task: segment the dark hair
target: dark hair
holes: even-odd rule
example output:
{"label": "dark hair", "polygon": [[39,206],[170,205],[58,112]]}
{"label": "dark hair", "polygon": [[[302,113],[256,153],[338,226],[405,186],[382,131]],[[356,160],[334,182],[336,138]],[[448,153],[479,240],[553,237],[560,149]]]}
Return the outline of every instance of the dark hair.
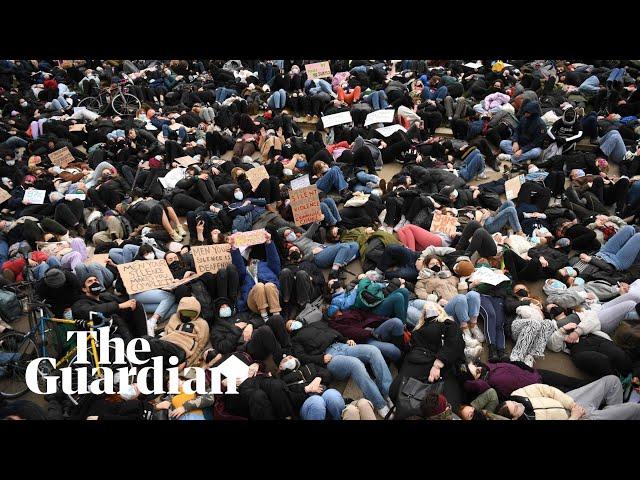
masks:
{"label": "dark hair", "polygon": [[439,395],[435,393],[428,393],[422,401],[420,405],[420,410],[423,418],[428,418],[433,416],[439,404]]}
{"label": "dark hair", "polygon": [[512,419],[513,417],[507,406],[506,401],[503,401],[497,406],[496,411],[497,414],[508,419]]}

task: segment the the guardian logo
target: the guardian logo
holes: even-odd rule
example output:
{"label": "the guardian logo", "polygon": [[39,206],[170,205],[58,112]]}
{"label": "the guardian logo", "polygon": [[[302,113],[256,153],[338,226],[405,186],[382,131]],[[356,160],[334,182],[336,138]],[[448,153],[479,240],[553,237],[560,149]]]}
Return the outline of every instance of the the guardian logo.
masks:
{"label": "the guardian logo", "polygon": [[[178,369],[178,357],[172,356],[168,360],[171,367],[164,369],[162,357],[154,357],[149,360],[138,358],[139,354],[151,352],[150,345],[146,339],[138,338],[132,340],[125,346],[123,338],[109,338],[109,327],[103,327],[95,330],[98,334],[96,343],[91,341],[92,331],[67,331],[67,340],[76,335],[78,357],[73,367],[60,368],[53,374],[47,374],[56,367],[56,359],[45,357],[32,360],[26,369],[26,380],[28,388],[33,392],[39,394],[53,394],[60,390],[67,395],[100,394],[113,394],[122,392],[135,383],[141,393],[146,395],[177,394],[181,391],[188,394],[237,394],[236,386],[249,377],[249,367],[235,356],[231,356],[217,367],[208,369],[193,367]],[[93,365],[89,358],[92,351],[98,356],[99,365]],[[227,387],[224,393],[221,389],[223,375],[227,381]],[[165,370],[168,374],[168,390],[164,390]],[[182,383],[181,376],[190,378]],[[207,383],[207,371],[211,372]],[[152,378],[153,386],[147,385]],[[119,367],[130,364],[134,366]],[[118,364],[116,369],[111,367]]]}

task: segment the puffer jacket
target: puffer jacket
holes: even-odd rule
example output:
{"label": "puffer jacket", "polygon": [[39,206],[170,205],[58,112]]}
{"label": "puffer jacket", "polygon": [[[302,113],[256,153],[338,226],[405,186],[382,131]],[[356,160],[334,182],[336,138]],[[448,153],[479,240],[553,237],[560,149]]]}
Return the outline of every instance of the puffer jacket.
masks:
{"label": "puffer jacket", "polygon": [[533,408],[536,420],[566,420],[569,418],[571,409],[576,402],[572,398],[558,389],[547,385],[538,383],[526,386],[516,390],[511,394],[511,399],[518,402],[520,398],[527,399]]}
{"label": "puffer jacket", "polygon": [[300,360],[301,364],[313,363],[320,366],[324,366],[324,353],[328,347],[335,343],[345,343],[348,339],[337,331],[333,329],[324,321],[319,321],[292,332],[291,331],[293,355]]}
{"label": "puffer jacket", "polygon": [[513,140],[517,142],[524,154],[535,147],[542,147],[546,134],[546,126],[544,122],[541,118],[541,111],[539,103],[531,101],[522,107],[522,112],[532,114],[528,118],[523,115],[513,135]]}
{"label": "puffer jacket", "polygon": [[[417,281],[415,287],[415,292],[419,299],[426,299],[432,293],[437,294],[439,299],[444,299],[449,300],[457,294],[457,288],[458,278],[452,275],[447,278],[440,278],[436,273],[425,267],[419,272]],[[448,271],[448,267],[444,266],[443,270]]]}
{"label": "puffer jacket", "polygon": [[486,96],[483,102],[483,108],[488,111],[494,108],[498,108],[505,104],[509,103],[510,99],[508,95],[498,92],[491,94]]}
{"label": "puffer jacket", "polygon": [[[161,340],[169,342],[181,348],[185,351],[187,359],[187,366],[192,366],[197,362],[203,351],[209,339],[209,327],[206,321],[200,316],[201,310],[200,304],[195,297],[183,297],[179,303],[176,313],[172,315],[164,329],[165,335]],[[196,318],[187,324],[192,324],[193,328],[192,332],[185,331],[185,327],[187,323],[181,320],[179,314],[185,310],[193,310],[197,312]]]}

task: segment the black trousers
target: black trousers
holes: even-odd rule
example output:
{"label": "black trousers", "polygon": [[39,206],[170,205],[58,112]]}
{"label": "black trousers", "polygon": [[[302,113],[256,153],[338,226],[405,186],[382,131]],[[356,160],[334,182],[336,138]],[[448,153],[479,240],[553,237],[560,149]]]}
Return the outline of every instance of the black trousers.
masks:
{"label": "black trousers", "polygon": [[82,222],[84,205],[83,201],[79,199],[75,199],[69,202],[65,201],[57,204],[55,208],[54,217],[55,221],[68,228],[74,228],[77,224]]}
{"label": "black trousers", "polygon": [[548,385],[555,387],[566,393],[572,390],[580,388],[589,383],[589,381],[567,376],[558,372],[541,369],[537,369],[538,373],[542,376],[542,383]]}
{"label": "black trousers", "polygon": [[321,292],[314,285],[311,277],[305,270],[300,270],[295,273],[287,267],[281,270],[279,279],[280,283],[280,293],[284,304],[288,304],[293,300],[298,306],[302,307],[306,304],[317,298]]}
{"label": "black trousers", "polygon": [[184,216],[190,211],[194,211],[203,206],[203,202],[183,193],[178,193],[173,196],[171,200],[171,204],[175,211],[178,216]]}
{"label": "black trousers", "polygon": [[[225,268],[221,269],[217,273],[206,272],[198,279],[204,283],[208,292],[212,299],[225,298],[232,300],[237,297],[239,285],[239,278],[237,270],[234,265],[230,265]],[[177,303],[184,297],[191,296],[191,288],[189,283],[178,287],[173,292]]]}
{"label": "black trousers", "polygon": [[250,340],[245,345],[246,350],[255,360],[264,361],[271,355],[276,365],[278,365],[284,355],[283,348],[288,350],[290,346],[290,338],[285,326],[285,319],[280,315],[277,314],[272,316],[266,324],[255,329]]}
{"label": "black trousers", "polygon": [[511,275],[514,282],[525,281],[533,281],[542,279],[541,270],[541,266],[538,259],[525,260],[512,250],[506,250],[503,255],[505,266]]}
{"label": "black trousers", "polygon": [[463,250],[465,251],[464,255],[470,256],[477,252],[482,257],[497,256],[497,246],[490,233],[478,222],[474,220],[467,223],[456,246],[457,250]]}
{"label": "black trousers", "polygon": [[255,198],[264,198],[268,204],[281,200],[280,189],[278,180],[276,176],[271,176],[267,179],[263,179],[255,190]]}
{"label": "black trousers", "polygon": [[225,395],[225,409],[231,413],[236,415],[245,417],[251,420],[282,420],[288,417],[293,417],[295,413],[290,399],[286,385],[282,380],[271,377],[261,376],[257,376],[248,379],[243,382],[238,389],[238,395]]}
{"label": "black trousers", "polygon": [[625,376],[631,372],[632,368],[632,362],[630,357],[618,346],[613,342],[597,335],[591,334],[580,338],[580,342],[570,345],[571,356],[576,366],[583,371],[597,379],[609,375],[620,375]]}

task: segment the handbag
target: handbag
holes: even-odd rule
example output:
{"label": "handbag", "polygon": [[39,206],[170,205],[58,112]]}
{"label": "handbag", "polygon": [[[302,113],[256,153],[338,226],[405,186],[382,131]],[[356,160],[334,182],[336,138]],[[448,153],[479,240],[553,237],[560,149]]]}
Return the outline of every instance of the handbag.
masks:
{"label": "handbag", "polygon": [[385,418],[385,420],[390,418],[391,414],[395,411],[393,420],[404,420],[410,417],[421,416],[420,406],[425,397],[429,394],[441,394],[444,388],[444,380],[439,380],[433,383],[424,383],[412,377],[404,377],[401,383],[398,395],[394,403],[394,407]]}
{"label": "handbag", "polygon": [[322,307],[323,304],[322,297],[318,297],[318,298],[311,302],[307,304],[301,312],[297,315],[296,320],[300,321],[307,325],[309,325],[318,321],[322,320],[323,316]]}

